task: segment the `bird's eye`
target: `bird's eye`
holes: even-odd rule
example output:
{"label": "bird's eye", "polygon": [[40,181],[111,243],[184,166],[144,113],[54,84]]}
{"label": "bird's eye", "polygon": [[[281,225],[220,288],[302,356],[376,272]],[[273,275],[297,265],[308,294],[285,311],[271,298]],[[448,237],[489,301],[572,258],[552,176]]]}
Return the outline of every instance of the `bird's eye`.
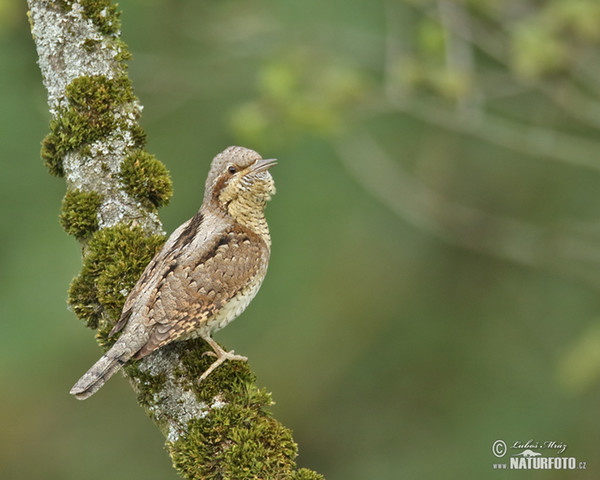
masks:
{"label": "bird's eye", "polygon": [[232,175],[236,173],[237,171],[236,167],[232,165],[228,167],[228,172]]}

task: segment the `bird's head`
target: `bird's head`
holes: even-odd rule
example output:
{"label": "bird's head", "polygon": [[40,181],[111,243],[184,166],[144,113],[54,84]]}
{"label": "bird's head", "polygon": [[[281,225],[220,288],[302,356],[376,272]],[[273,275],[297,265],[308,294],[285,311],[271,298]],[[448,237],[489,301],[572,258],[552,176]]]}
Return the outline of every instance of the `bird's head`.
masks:
{"label": "bird's head", "polygon": [[275,192],[274,180],[267,169],[277,163],[274,159],[263,159],[257,152],[243,147],[230,146],[213,159],[206,183],[204,205],[209,205],[213,208],[216,207],[232,216],[237,220],[246,215],[254,216],[262,213],[267,202]]}

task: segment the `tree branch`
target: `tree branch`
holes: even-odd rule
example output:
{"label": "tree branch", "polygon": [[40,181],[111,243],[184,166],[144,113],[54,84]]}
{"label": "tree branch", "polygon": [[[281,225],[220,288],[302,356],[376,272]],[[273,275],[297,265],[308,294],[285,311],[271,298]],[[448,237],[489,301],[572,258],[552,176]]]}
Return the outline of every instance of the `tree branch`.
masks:
{"label": "tree branch", "polygon": [[[145,151],[145,135],[138,122],[142,107],[133,93],[124,62],[130,55],[121,39],[119,14],[109,0],[28,0],[30,21],[51,115],[50,132],[43,142],[42,156],[51,173],[65,178],[67,189],[60,219],[65,230],[79,239],[83,249],[84,264],[81,272],[74,280],[69,291],[69,302],[75,313],[90,327],[98,330],[97,337],[101,346],[106,349],[112,341],[107,334],[118,317],[127,294],[164,239],[156,208],[167,203],[171,193],[171,183],[164,165]],[[196,380],[212,361],[201,354],[208,348],[199,340],[171,344],[124,368],[142,406],[164,434],[175,468],[186,478],[230,478],[317,479],[323,477],[307,469],[297,469],[294,460],[298,452],[290,431],[269,415],[267,408],[272,402],[269,394],[255,387],[255,377],[245,363],[228,362],[211,375],[199,389]]]}
{"label": "tree branch", "polygon": [[500,146],[545,160],[549,160],[592,170],[600,170],[600,164],[596,161],[594,154],[600,147],[600,143],[585,137],[535,125],[517,122],[482,110],[474,117],[467,115],[463,115],[457,118],[455,111],[449,109],[441,102],[434,99],[428,99],[394,98],[386,97],[382,104],[373,108],[377,112],[398,111],[451,131],[470,135]]}
{"label": "tree branch", "polygon": [[[565,113],[582,123],[586,123],[595,128],[600,125],[598,94],[596,76],[587,72],[597,63],[595,58],[587,58],[582,62],[578,62],[568,73],[573,82],[560,82],[560,89],[554,82],[543,79],[534,82],[521,78],[518,74],[505,77],[503,84],[512,83],[521,91],[526,90],[539,92],[561,109]],[[428,18],[441,24],[447,38],[454,37],[484,53],[505,67],[510,70],[511,62],[509,50],[510,42],[510,29],[515,27],[512,21],[500,22],[497,28],[490,28],[490,25],[484,24],[474,15],[470,17],[461,4],[444,0],[437,3],[445,7],[439,9],[441,14],[437,15],[431,9],[420,7],[419,11]],[[470,22],[462,21],[451,21],[447,19],[449,13],[443,14],[448,10],[455,12],[463,12],[463,16],[468,16]],[[493,86],[498,89],[498,84]],[[502,85],[503,89],[508,86]]]}
{"label": "tree branch", "polygon": [[[509,216],[494,215],[446,197],[427,187],[397,162],[392,160],[377,142],[366,132],[354,131],[335,145],[342,165],[364,190],[368,192],[398,216],[422,230],[430,233],[454,245],[514,262],[519,264],[551,271],[582,281],[596,289],[600,287],[600,280],[594,267],[600,264],[600,251],[598,247],[598,232],[580,225],[556,225],[552,227],[543,227]],[[363,158],[369,158],[369,164],[364,163]]]}

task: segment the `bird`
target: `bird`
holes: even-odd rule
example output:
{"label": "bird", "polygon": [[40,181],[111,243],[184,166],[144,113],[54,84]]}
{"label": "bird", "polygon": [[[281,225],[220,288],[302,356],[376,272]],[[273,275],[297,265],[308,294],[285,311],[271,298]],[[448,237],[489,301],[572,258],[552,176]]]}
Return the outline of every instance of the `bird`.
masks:
{"label": "bird", "polygon": [[266,275],[271,249],[271,239],[264,212],[267,203],[275,193],[275,186],[269,168],[277,163],[277,159],[264,159],[255,151],[240,146],[232,146],[215,156],[211,163],[205,186],[203,201],[197,213],[174,231],[148,265],[126,298],[121,315],[109,335],[122,332],[115,344],[77,381],[69,393],[82,401],[97,392],[113,374],[131,359],[137,360],[172,342],[201,337],[214,351],[205,353],[217,357],[199,379],[199,383],[226,360],[247,361],[246,357],[225,350],[212,339],[212,333],[223,328],[242,313],[257,293]]}

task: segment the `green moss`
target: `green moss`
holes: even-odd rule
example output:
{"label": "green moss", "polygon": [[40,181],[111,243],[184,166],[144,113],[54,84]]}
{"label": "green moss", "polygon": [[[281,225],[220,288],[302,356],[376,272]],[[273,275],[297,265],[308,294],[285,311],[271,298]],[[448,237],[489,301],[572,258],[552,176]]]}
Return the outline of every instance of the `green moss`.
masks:
{"label": "green moss", "polygon": [[43,140],[42,145],[41,156],[49,170],[51,174],[58,176],[64,176],[63,163],[63,159],[66,153],[79,147],[85,142],[91,142],[103,135],[95,129],[89,128],[85,118],[72,109],[66,110],[62,109],[57,117],[50,122],[50,132]]}
{"label": "green moss", "polygon": [[120,18],[120,13],[117,9],[117,5],[113,5],[110,0],[79,0],[79,2],[83,7],[84,15],[94,23],[99,29],[101,33],[108,35],[116,35],[119,33],[121,25]]}
{"label": "green moss", "polygon": [[43,140],[40,154],[45,165],[52,175],[60,177],[64,176],[63,163],[63,158],[65,151],[61,151],[62,143],[59,137],[55,131],[56,125],[55,120],[52,120],[50,124],[51,131]]}
{"label": "green moss", "polygon": [[77,3],[83,7],[83,16],[93,22],[98,28],[101,33],[108,35],[117,35],[120,30],[120,13],[117,9],[117,5],[113,5],[110,0],[58,0],[53,2],[60,7],[63,11],[71,11],[73,3]]}
{"label": "green moss", "polygon": [[93,279],[92,279],[89,274],[83,275],[83,272],[72,280],[68,294],[68,301],[70,306],[77,317],[85,322],[86,326],[92,329],[97,329],[103,312],[102,307],[98,301],[97,294]]}
{"label": "green moss", "polygon": [[114,38],[114,47],[117,52],[115,59],[119,62],[124,62],[131,59],[132,55],[130,52],[126,43],[119,38]]}
{"label": "green moss", "polygon": [[119,174],[119,178],[122,182],[125,188],[126,192],[139,201],[147,208],[161,207],[167,204],[173,192],[172,185],[168,171],[164,165],[152,155],[142,150],[136,150],[122,162]]}
{"label": "green moss", "polygon": [[85,145],[80,148],[79,153],[84,157],[91,157],[92,155],[92,151],[90,145]]}
{"label": "green moss", "polygon": [[83,44],[84,49],[88,52],[92,52],[97,50],[101,46],[101,42],[100,40],[92,39],[86,39]]}
{"label": "green moss", "polygon": [[309,469],[303,468],[302,468],[295,472],[293,479],[296,480],[324,480],[324,477],[322,475],[315,472]]}
{"label": "green moss", "polygon": [[[118,37],[116,37],[111,39],[111,47],[115,52],[114,58],[118,62],[122,64],[123,68],[127,68],[127,65],[124,63],[132,58],[132,54],[130,52],[126,43]],[[102,41],[94,38],[88,38],[83,43],[83,48],[89,53],[97,52],[104,47]]]}
{"label": "green moss", "polygon": [[164,372],[157,375],[152,375],[137,368],[136,362],[131,362],[124,368],[129,377],[136,378],[136,382],[138,387],[138,401],[142,406],[146,406],[154,404],[154,394],[158,393],[163,387],[166,381],[166,376]]}
{"label": "green moss", "polygon": [[204,419],[195,419],[189,422],[187,432],[176,441],[167,444],[175,467],[186,479],[234,479],[239,480],[262,479],[289,479],[293,477],[295,466],[294,458],[297,454],[297,447],[292,438],[291,432],[280,423],[255,408],[232,403],[219,408],[212,408]]}
{"label": "green moss", "polygon": [[143,149],[145,146],[147,137],[145,132],[139,124],[136,123],[130,126],[130,130],[132,138],[134,144],[134,148]]}
{"label": "green moss", "polygon": [[[43,141],[41,155],[51,174],[59,176],[64,175],[62,163],[64,157],[67,152],[80,148],[107,135],[114,129],[118,127],[125,129],[131,128],[123,118],[115,119],[114,112],[118,106],[131,102],[135,99],[129,78],[125,76],[112,79],[100,76],[84,76],[74,79],[66,88],[65,93],[69,103],[69,108],[60,109],[56,118],[50,122],[50,132]],[[136,143],[145,143],[145,138],[137,126],[133,132]]]}
{"label": "green moss", "polygon": [[[139,125],[129,126],[123,119],[115,120],[113,113],[114,106],[135,100],[129,79],[125,75],[111,80],[102,76],[85,76],[77,78],[68,85],[65,92],[70,104],[69,108],[59,110],[55,119],[51,121],[50,132],[42,141],[41,157],[52,175],[63,176],[64,172],[62,161],[66,153],[102,137],[118,126],[131,130],[137,148],[142,148],[145,144],[145,134]],[[132,58],[126,44],[119,38],[120,22],[120,13],[110,0],[55,0],[54,5],[66,12],[71,12],[74,3],[78,3],[82,8],[82,15],[93,22],[100,32],[111,37],[108,42],[115,53],[115,60],[125,69],[125,61]],[[88,38],[83,43],[83,47],[88,53],[100,49],[101,42],[95,39]]]}
{"label": "green moss", "polygon": [[[185,479],[225,479],[248,480],[252,479],[323,480],[322,476],[306,469],[296,470],[297,445],[293,441],[291,431],[272,418],[269,408],[273,403],[269,393],[255,386],[255,377],[245,362],[225,362],[198,386],[191,384],[199,400],[210,406],[205,417],[195,419],[189,422],[185,433],[174,442],[166,442],[175,468]],[[191,379],[196,379],[214,361],[213,357],[202,355],[211,348],[200,339],[186,341],[186,348],[179,350],[182,370],[174,373],[184,384]],[[219,404],[214,403],[218,398]]]}
{"label": "green moss", "polygon": [[76,315],[92,328],[99,328],[98,339],[104,347],[113,342],[107,335],[120,315],[126,296],[141,275],[146,266],[164,242],[164,235],[148,235],[139,227],[132,227],[122,224],[113,227],[105,228],[94,233],[89,241],[82,271],[72,282],[69,292],[69,303]]}
{"label": "green moss", "polygon": [[62,212],[59,217],[60,222],[67,233],[74,236],[78,239],[85,239],[98,229],[98,219],[97,214],[102,198],[97,192],[83,192],[79,190],[71,190],[66,193],[62,203]]}
{"label": "green moss", "polygon": [[67,12],[71,11],[74,0],[54,0],[53,4],[60,8],[62,10],[66,12]]}
{"label": "green moss", "polygon": [[[256,379],[246,362],[236,361],[226,361],[209,375],[207,379],[203,381],[199,388],[194,389],[199,400],[209,404],[218,396],[224,401],[231,401],[242,395],[247,395],[249,385],[251,386]],[[183,370],[174,372],[176,376],[180,377],[183,383],[188,379],[198,379],[214,360],[214,356],[204,355],[204,352],[212,352],[212,348],[207,343],[200,339],[186,341],[186,348],[180,353],[180,359]]]}
{"label": "green moss", "polygon": [[96,122],[99,123],[103,122],[102,115],[118,105],[133,101],[134,97],[130,80],[127,76],[122,76],[112,79],[102,75],[94,76],[83,76],[75,78],[66,88],[65,92],[70,103],[75,109],[80,114],[88,117],[92,123]]}

